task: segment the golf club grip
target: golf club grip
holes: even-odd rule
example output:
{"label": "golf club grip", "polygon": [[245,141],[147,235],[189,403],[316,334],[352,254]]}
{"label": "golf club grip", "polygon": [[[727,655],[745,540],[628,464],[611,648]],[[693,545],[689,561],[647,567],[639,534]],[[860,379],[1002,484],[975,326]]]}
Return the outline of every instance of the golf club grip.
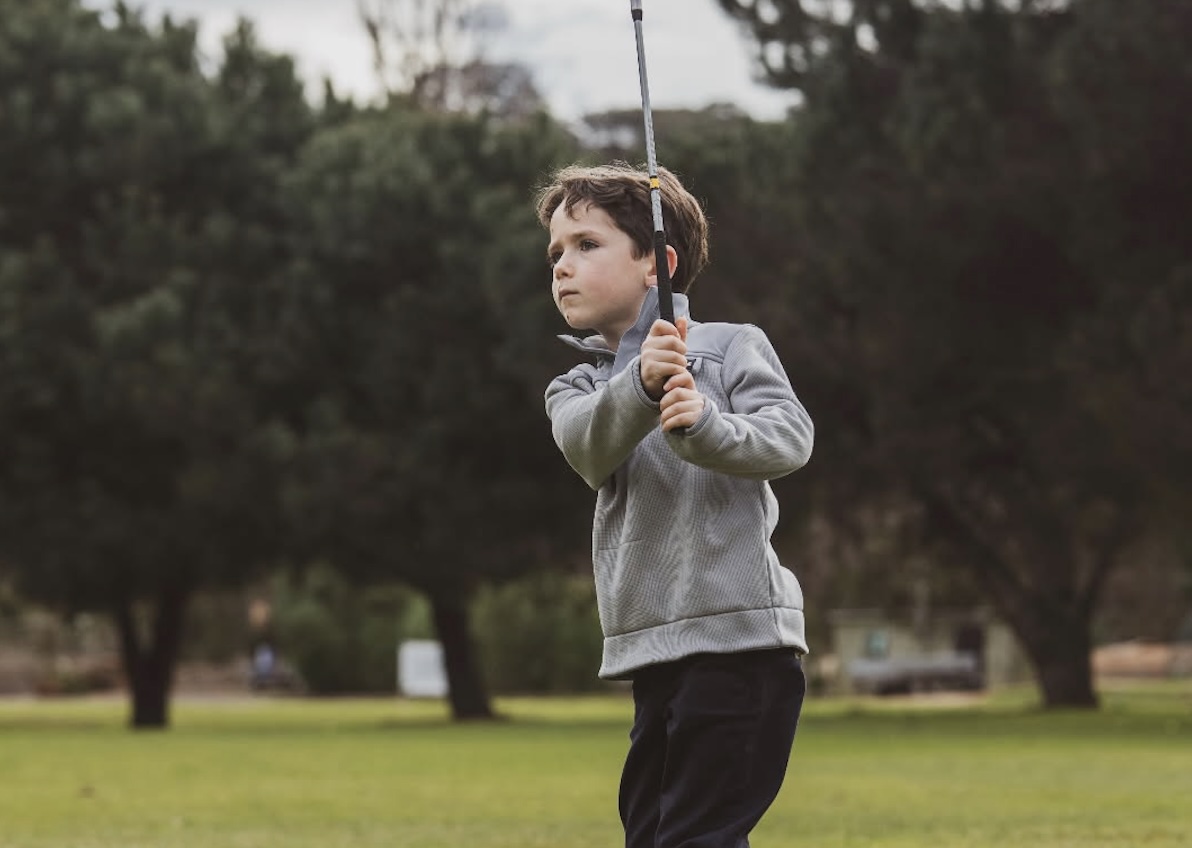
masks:
{"label": "golf club grip", "polygon": [[651,106],[644,46],[642,0],[630,0],[631,16],[634,22],[647,158],[647,170],[650,181],[652,214],[655,229],[654,242],[657,288],[660,318],[674,325],[673,301],[661,200],[661,190],[656,157]]}
{"label": "golf club grip", "polygon": [[654,234],[654,247],[657,276],[657,288],[660,318],[672,324],[675,323],[671,282],[666,248],[667,246],[665,233],[657,230]]}

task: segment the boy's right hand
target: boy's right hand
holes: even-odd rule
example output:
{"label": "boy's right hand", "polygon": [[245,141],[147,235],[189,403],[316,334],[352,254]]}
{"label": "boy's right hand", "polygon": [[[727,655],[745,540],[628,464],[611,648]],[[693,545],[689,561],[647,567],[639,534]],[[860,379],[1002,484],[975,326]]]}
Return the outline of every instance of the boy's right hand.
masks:
{"label": "boy's right hand", "polygon": [[663,320],[655,321],[642,345],[640,365],[642,385],[648,396],[656,401],[660,401],[665,393],[665,385],[668,379],[687,370],[686,343],[687,318],[679,317],[675,326]]}

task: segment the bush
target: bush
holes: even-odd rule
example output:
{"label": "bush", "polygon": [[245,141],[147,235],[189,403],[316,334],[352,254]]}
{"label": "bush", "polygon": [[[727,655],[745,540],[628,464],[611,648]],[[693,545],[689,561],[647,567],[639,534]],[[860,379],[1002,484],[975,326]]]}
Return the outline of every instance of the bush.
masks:
{"label": "bush", "polygon": [[403,629],[401,623],[414,599],[407,590],[392,587],[361,589],[352,586],[328,568],[312,568],[298,581],[280,581],[275,596],[273,624],[278,655],[294,667],[311,694],[390,693],[395,692],[396,648]]}
{"label": "bush", "polygon": [[570,693],[597,690],[607,685],[596,676],[601,660],[602,639],[593,583],[590,576],[548,572],[533,575],[502,586],[482,589],[473,607],[473,628],[487,682],[495,693]]}
{"label": "bush", "polygon": [[122,676],[117,662],[113,659],[98,658],[87,661],[59,662],[41,670],[33,684],[34,692],[40,696],[59,696],[82,695],[116,690],[122,684]]}
{"label": "bush", "polygon": [[[434,637],[428,601],[412,590],[396,587],[357,589],[329,568],[313,568],[296,580],[280,580],[275,591],[273,627],[278,655],[295,669],[311,694],[390,693],[395,691],[396,649],[401,640]],[[482,588],[473,603],[471,625],[485,681],[495,693],[575,693],[602,689],[606,684],[597,677],[601,656],[602,638],[591,577],[542,572],[502,586]]]}
{"label": "bush", "polygon": [[248,656],[253,634],[247,612],[251,592],[247,590],[234,591],[205,591],[197,594],[188,607],[186,617],[186,637],[181,648],[180,660],[218,664],[228,664]]}

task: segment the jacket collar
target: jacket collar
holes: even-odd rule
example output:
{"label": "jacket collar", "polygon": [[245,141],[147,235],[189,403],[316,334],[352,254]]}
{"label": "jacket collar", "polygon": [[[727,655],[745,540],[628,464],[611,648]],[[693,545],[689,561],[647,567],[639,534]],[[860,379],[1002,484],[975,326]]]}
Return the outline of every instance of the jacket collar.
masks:
{"label": "jacket collar", "polygon": [[[598,359],[613,359],[612,375],[619,374],[640,352],[641,346],[655,320],[659,319],[658,296],[656,287],[652,286],[648,289],[635,323],[624,335],[616,351],[611,350],[602,336],[594,335],[582,338],[564,334],[558,337],[566,344]],[[684,295],[675,292],[672,296],[675,317],[687,317],[690,323],[688,298]]]}

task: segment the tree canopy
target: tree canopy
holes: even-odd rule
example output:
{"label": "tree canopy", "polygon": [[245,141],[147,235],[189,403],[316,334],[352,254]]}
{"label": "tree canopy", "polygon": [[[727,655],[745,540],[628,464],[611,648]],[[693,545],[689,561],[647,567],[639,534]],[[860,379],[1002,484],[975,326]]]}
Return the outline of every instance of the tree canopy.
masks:
{"label": "tree canopy", "polygon": [[290,60],[261,51],[246,24],[229,36],[223,63],[210,79],[200,71],[194,25],[166,22],[154,29],[122,5],[107,17],[60,0],[39,4],[7,4],[0,25],[0,101],[5,130],[0,136],[0,462],[0,555],[25,595],[70,611],[96,610],[111,614],[119,628],[124,666],[134,698],[132,722],[139,727],[166,723],[166,698],[188,597],[201,586],[241,584],[272,556],[277,520],[278,467],[260,387],[269,286],[285,253],[276,183],[314,124]]}
{"label": "tree canopy", "polygon": [[1178,226],[1192,211],[1188,164],[1192,130],[1187,111],[1171,108],[1192,89],[1187,63],[1177,58],[1192,32],[1187,4],[1160,1],[1124,16],[1120,4],[1089,0],[1068,5],[973,3],[959,7],[888,0],[854,4],[848,15],[815,3],[720,2],[753,29],[766,79],[802,91],[805,102],[794,118],[789,224],[800,264],[786,292],[801,354],[844,403],[825,409],[827,443],[861,449],[854,462],[823,469],[853,499],[897,493],[915,505],[927,534],[947,544],[1019,637],[1036,668],[1047,704],[1089,705],[1095,702],[1089,663],[1092,617],[1104,582],[1130,545],[1154,530],[1156,518],[1172,514],[1172,476],[1187,480],[1189,397],[1167,381],[1188,359],[1189,245]]}

